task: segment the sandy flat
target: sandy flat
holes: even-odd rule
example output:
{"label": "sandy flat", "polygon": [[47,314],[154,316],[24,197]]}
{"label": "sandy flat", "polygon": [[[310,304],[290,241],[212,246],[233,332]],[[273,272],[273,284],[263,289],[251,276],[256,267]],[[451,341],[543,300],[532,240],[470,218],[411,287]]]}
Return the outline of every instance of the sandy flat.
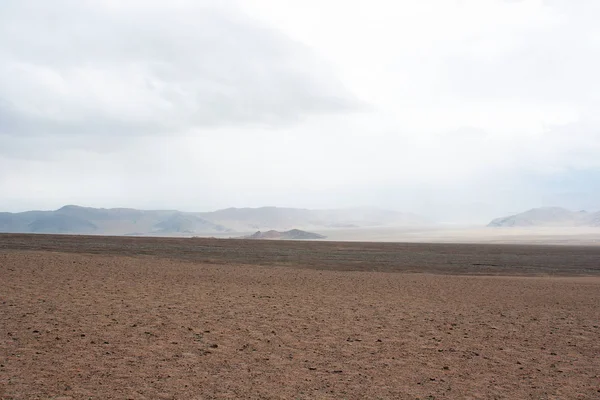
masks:
{"label": "sandy flat", "polygon": [[327,236],[328,240],[361,241],[394,242],[436,243],[483,243],[516,244],[576,245],[595,246],[600,246],[600,227],[517,227],[487,228],[468,226],[448,226],[401,228],[387,227],[377,228],[333,229],[318,231]]}

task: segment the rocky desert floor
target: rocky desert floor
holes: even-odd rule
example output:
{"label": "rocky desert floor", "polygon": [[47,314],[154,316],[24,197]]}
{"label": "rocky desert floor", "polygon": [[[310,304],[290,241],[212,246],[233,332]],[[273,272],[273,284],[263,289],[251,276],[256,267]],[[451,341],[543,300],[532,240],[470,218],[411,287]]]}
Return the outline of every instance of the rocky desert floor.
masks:
{"label": "rocky desert floor", "polygon": [[304,242],[271,242],[232,240],[0,235],[0,399],[600,399],[600,247]]}

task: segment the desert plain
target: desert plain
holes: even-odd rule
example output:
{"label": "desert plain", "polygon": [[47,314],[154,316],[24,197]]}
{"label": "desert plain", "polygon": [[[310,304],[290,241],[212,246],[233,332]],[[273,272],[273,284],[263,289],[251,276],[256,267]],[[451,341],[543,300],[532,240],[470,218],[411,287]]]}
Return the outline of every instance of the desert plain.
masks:
{"label": "desert plain", "polygon": [[489,244],[453,244],[263,241],[184,238],[145,238],[0,234],[0,399],[16,399],[600,399],[600,246],[557,246]]}

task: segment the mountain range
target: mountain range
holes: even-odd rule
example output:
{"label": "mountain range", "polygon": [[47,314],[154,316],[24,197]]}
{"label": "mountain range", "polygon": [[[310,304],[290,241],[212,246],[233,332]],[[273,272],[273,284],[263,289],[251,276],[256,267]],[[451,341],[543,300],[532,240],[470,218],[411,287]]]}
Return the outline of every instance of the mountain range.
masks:
{"label": "mountain range", "polygon": [[593,213],[585,211],[571,211],[567,209],[559,207],[544,207],[540,208],[536,208],[517,214],[492,220],[487,227],[600,227],[600,212]]}
{"label": "mountain range", "polygon": [[[0,212],[0,232],[9,233],[38,233],[161,236],[189,236],[196,235],[229,236],[234,233],[238,233],[247,235],[251,232],[281,231],[286,232],[297,230],[316,231],[351,228],[400,227],[420,227],[434,225],[428,220],[415,214],[371,208],[316,210],[296,208],[267,207],[253,208],[231,208],[208,212],[185,212],[174,210],[142,210],[127,208],[94,208],[69,205],[53,211],[29,211],[18,213]],[[487,227],[600,227],[600,212],[574,211],[559,207],[543,207],[533,209],[520,213],[492,220]]]}
{"label": "mountain range", "polygon": [[294,208],[265,207],[257,208],[231,208],[209,212],[185,212],[174,210],[142,210],[126,208],[103,209],[69,205],[53,211],[30,211],[18,213],[0,213],[0,232],[21,233],[97,234],[102,235],[155,235],[160,236],[206,234],[225,234],[229,232],[247,232],[275,230],[343,228],[386,226],[413,226],[429,224],[425,218],[409,213],[367,208],[323,210],[314,210]]}

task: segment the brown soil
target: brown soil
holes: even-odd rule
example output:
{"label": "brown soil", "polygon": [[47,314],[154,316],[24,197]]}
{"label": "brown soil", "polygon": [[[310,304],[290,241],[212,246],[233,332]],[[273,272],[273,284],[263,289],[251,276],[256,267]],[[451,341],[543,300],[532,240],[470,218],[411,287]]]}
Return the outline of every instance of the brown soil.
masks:
{"label": "brown soil", "polygon": [[[596,399],[600,398],[600,280],[598,276],[598,249],[502,246],[301,243],[181,239],[103,238],[0,235],[0,399],[211,399],[215,398],[367,399]],[[453,267],[459,273],[594,275],[573,277],[455,276]],[[440,272],[444,274],[370,272],[374,270]],[[486,269],[486,263],[500,266]]]}

